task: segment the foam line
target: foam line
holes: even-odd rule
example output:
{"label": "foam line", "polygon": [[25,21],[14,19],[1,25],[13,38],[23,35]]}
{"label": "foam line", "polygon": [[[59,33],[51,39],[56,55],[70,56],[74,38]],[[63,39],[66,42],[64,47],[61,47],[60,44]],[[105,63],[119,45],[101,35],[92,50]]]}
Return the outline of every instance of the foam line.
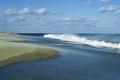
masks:
{"label": "foam line", "polygon": [[63,41],[75,42],[81,44],[92,46],[97,47],[102,47],[111,48],[115,48],[120,49],[120,43],[113,43],[104,41],[94,40],[87,39],[86,37],[80,37],[76,35],[66,34],[46,34],[42,37],[46,38],[57,39]]}

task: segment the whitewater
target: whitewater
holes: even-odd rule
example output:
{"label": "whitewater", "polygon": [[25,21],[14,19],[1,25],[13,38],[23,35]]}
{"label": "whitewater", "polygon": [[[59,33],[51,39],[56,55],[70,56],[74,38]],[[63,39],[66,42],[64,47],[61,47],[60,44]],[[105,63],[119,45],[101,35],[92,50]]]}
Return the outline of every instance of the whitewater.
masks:
{"label": "whitewater", "polygon": [[102,48],[100,47],[109,48],[120,49],[120,43],[116,43],[108,42],[103,40],[99,41],[101,40],[92,40],[88,39],[85,37],[80,37],[76,35],[70,34],[46,34],[42,37],[46,38],[55,39],[63,41],[74,42],[80,44],[87,45],[95,47],[97,47]]}

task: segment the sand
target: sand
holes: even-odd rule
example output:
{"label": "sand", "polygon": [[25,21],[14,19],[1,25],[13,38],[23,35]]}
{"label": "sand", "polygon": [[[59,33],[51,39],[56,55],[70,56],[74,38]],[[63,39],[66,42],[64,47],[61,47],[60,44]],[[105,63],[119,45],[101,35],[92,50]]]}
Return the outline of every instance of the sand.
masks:
{"label": "sand", "polygon": [[12,33],[0,33],[0,40],[9,41],[18,41],[25,40],[22,36]]}
{"label": "sand", "polygon": [[[24,43],[10,42],[9,39],[12,40],[9,38],[5,38],[6,37],[8,36],[0,34],[3,36],[1,37],[0,44],[0,68],[12,65],[14,64],[23,62],[28,61],[33,61],[46,59],[51,58],[58,56],[58,54],[56,50],[43,46],[41,46],[33,44]],[[16,36],[15,39],[17,39]],[[3,38],[2,37],[5,37]]]}

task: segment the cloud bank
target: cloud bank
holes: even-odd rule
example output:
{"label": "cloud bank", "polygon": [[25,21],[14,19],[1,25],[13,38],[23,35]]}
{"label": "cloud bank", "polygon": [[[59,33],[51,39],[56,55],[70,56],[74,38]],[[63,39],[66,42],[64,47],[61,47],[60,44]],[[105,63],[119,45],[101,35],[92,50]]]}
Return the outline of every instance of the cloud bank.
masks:
{"label": "cloud bank", "polygon": [[40,8],[36,9],[28,7],[26,7],[18,10],[11,8],[9,8],[4,10],[4,14],[9,15],[20,15],[33,14],[42,15],[47,14],[48,10],[47,8]]}

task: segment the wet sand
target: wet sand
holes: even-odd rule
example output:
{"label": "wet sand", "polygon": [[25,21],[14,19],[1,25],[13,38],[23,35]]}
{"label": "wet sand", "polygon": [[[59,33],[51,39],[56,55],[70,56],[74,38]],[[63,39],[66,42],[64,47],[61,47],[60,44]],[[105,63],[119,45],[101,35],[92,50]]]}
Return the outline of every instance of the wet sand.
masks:
{"label": "wet sand", "polygon": [[0,68],[3,67],[4,67],[18,63],[26,61],[31,61],[40,60],[56,57],[58,55],[56,50],[43,46],[40,46],[33,44],[24,43],[10,42],[11,40],[15,41],[13,40],[24,40],[20,38],[12,35],[10,34],[8,34],[0,33]]}

